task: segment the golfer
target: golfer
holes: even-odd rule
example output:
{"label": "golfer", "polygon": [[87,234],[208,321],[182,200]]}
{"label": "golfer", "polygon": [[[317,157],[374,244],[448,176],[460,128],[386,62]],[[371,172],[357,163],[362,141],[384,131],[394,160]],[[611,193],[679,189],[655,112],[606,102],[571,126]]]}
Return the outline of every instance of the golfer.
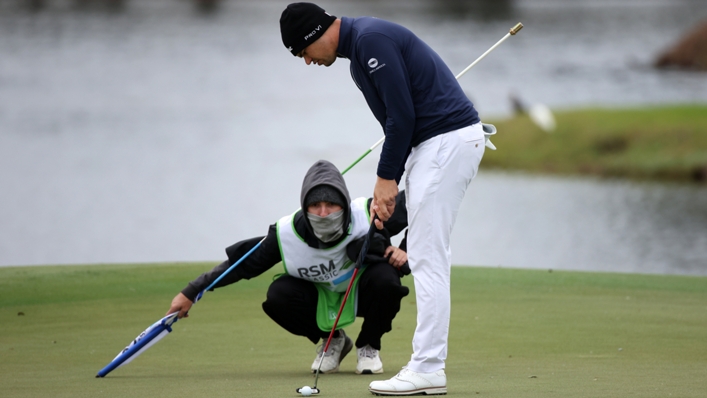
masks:
{"label": "golfer", "polygon": [[[320,160],[311,167],[304,178],[301,193],[301,209],[282,218],[271,226],[261,246],[218,283],[215,288],[258,276],[281,262],[285,271],[269,287],[263,309],[276,323],[293,334],[306,337],[314,343],[327,340],[354,270],[354,266],[370,226],[368,210],[372,199],[360,198],[351,201],[343,176],[331,162]],[[409,294],[409,289],[401,285],[400,278],[409,272],[405,251],[390,244],[389,234],[395,235],[407,227],[406,215],[402,212],[389,220],[385,230],[376,232],[371,239],[370,246],[362,267],[359,271],[329,347],[322,360],[322,347],[311,366],[312,373],[316,371],[321,359],[321,373],[338,373],[340,363],[353,347],[353,343],[342,328],[354,322],[357,315],[364,320],[356,342],[358,358],[356,374],[383,373],[383,365],[380,358],[381,336],[392,329],[392,321],[400,309],[401,299]],[[197,295],[263,238],[259,237],[236,243],[225,250],[229,259],[188,284],[172,301],[168,314],[178,311],[180,319],[186,316]],[[404,207],[404,195],[399,195],[398,199]]]}
{"label": "golfer", "polygon": [[450,237],[459,207],[469,184],[476,175],[484,152],[485,140],[480,119],[471,101],[466,97],[451,71],[431,48],[406,28],[388,21],[367,17],[338,19],[312,3],[295,3],[287,6],[280,18],[281,37],[285,46],[294,56],[302,57],[307,64],[330,66],[339,58],[349,58],[351,76],[363,94],[372,112],[383,128],[385,139],[377,168],[372,210],[386,223],[404,210],[396,202],[399,181],[406,170],[408,237],[408,258],[416,289],[417,325],[413,339],[413,353],[407,365],[392,380],[371,382],[369,391],[381,395],[445,394],[448,389],[444,370],[447,354],[450,307],[450,278],[451,262]]}

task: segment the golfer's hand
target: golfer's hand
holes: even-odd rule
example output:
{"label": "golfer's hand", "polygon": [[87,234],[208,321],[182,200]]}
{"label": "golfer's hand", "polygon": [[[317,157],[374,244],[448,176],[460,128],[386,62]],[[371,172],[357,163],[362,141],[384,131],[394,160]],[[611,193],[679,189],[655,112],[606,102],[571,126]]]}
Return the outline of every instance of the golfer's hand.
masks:
{"label": "golfer's hand", "polygon": [[407,262],[407,255],[405,251],[394,246],[390,246],[385,250],[384,257],[388,258],[389,264],[393,265],[395,268],[399,268]]}
{"label": "golfer's hand", "polygon": [[374,189],[373,202],[373,211],[380,219],[383,222],[375,221],[377,229],[382,229],[382,223],[390,218],[394,211],[395,205],[395,198],[398,193],[398,187],[395,180],[388,180],[377,177],[377,181]]}
{"label": "golfer's hand", "polygon": [[193,304],[193,302],[180,292],[172,301],[171,306],[169,310],[166,315],[179,311],[178,318],[180,319],[188,316],[188,312]]}

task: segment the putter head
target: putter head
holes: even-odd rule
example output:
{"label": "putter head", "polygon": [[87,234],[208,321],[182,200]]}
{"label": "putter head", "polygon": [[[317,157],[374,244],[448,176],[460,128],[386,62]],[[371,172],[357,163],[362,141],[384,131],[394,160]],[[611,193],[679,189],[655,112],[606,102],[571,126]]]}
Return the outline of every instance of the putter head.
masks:
{"label": "putter head", "polygon": [[[312,395],[319,394],[320,392],[320,390],[316,387],[311,387],[311,393]],[[301,394],[301,388],[297,388],[296,391],[299,394]]]}

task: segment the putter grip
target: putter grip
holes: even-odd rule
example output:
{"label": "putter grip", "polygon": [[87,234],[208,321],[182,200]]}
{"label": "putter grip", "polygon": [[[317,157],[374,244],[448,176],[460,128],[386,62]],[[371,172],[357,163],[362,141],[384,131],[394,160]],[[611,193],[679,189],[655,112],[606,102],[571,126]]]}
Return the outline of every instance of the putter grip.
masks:
{"label": "putter grip", "polygon": [[519,22],[514,27],[510,29],[509,33],[512,35],[514,35],[523,28],[523,24]]}

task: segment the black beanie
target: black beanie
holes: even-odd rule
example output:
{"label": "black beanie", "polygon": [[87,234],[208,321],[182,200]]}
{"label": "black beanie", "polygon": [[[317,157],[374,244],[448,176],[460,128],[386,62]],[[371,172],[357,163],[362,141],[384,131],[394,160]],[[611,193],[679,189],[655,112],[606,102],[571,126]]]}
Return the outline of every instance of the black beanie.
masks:
{"label": "black beanie", "polygon": [[295,56],[312,43],[322,36],[329,27],[337,18],[325,12],[325,10],[315,4],[302,2],[289,4],[282,14],[280,20],[280,25],[282,40],[285,47]]}
{"label": "black beanie", "polygon": [[305,209],[312,204],[323,201],[332,203],[340,205],[342,208],[346,208],[345,198],[337,189],[329,185],[318,185],[310,190],[307,194],[304,201]]}

